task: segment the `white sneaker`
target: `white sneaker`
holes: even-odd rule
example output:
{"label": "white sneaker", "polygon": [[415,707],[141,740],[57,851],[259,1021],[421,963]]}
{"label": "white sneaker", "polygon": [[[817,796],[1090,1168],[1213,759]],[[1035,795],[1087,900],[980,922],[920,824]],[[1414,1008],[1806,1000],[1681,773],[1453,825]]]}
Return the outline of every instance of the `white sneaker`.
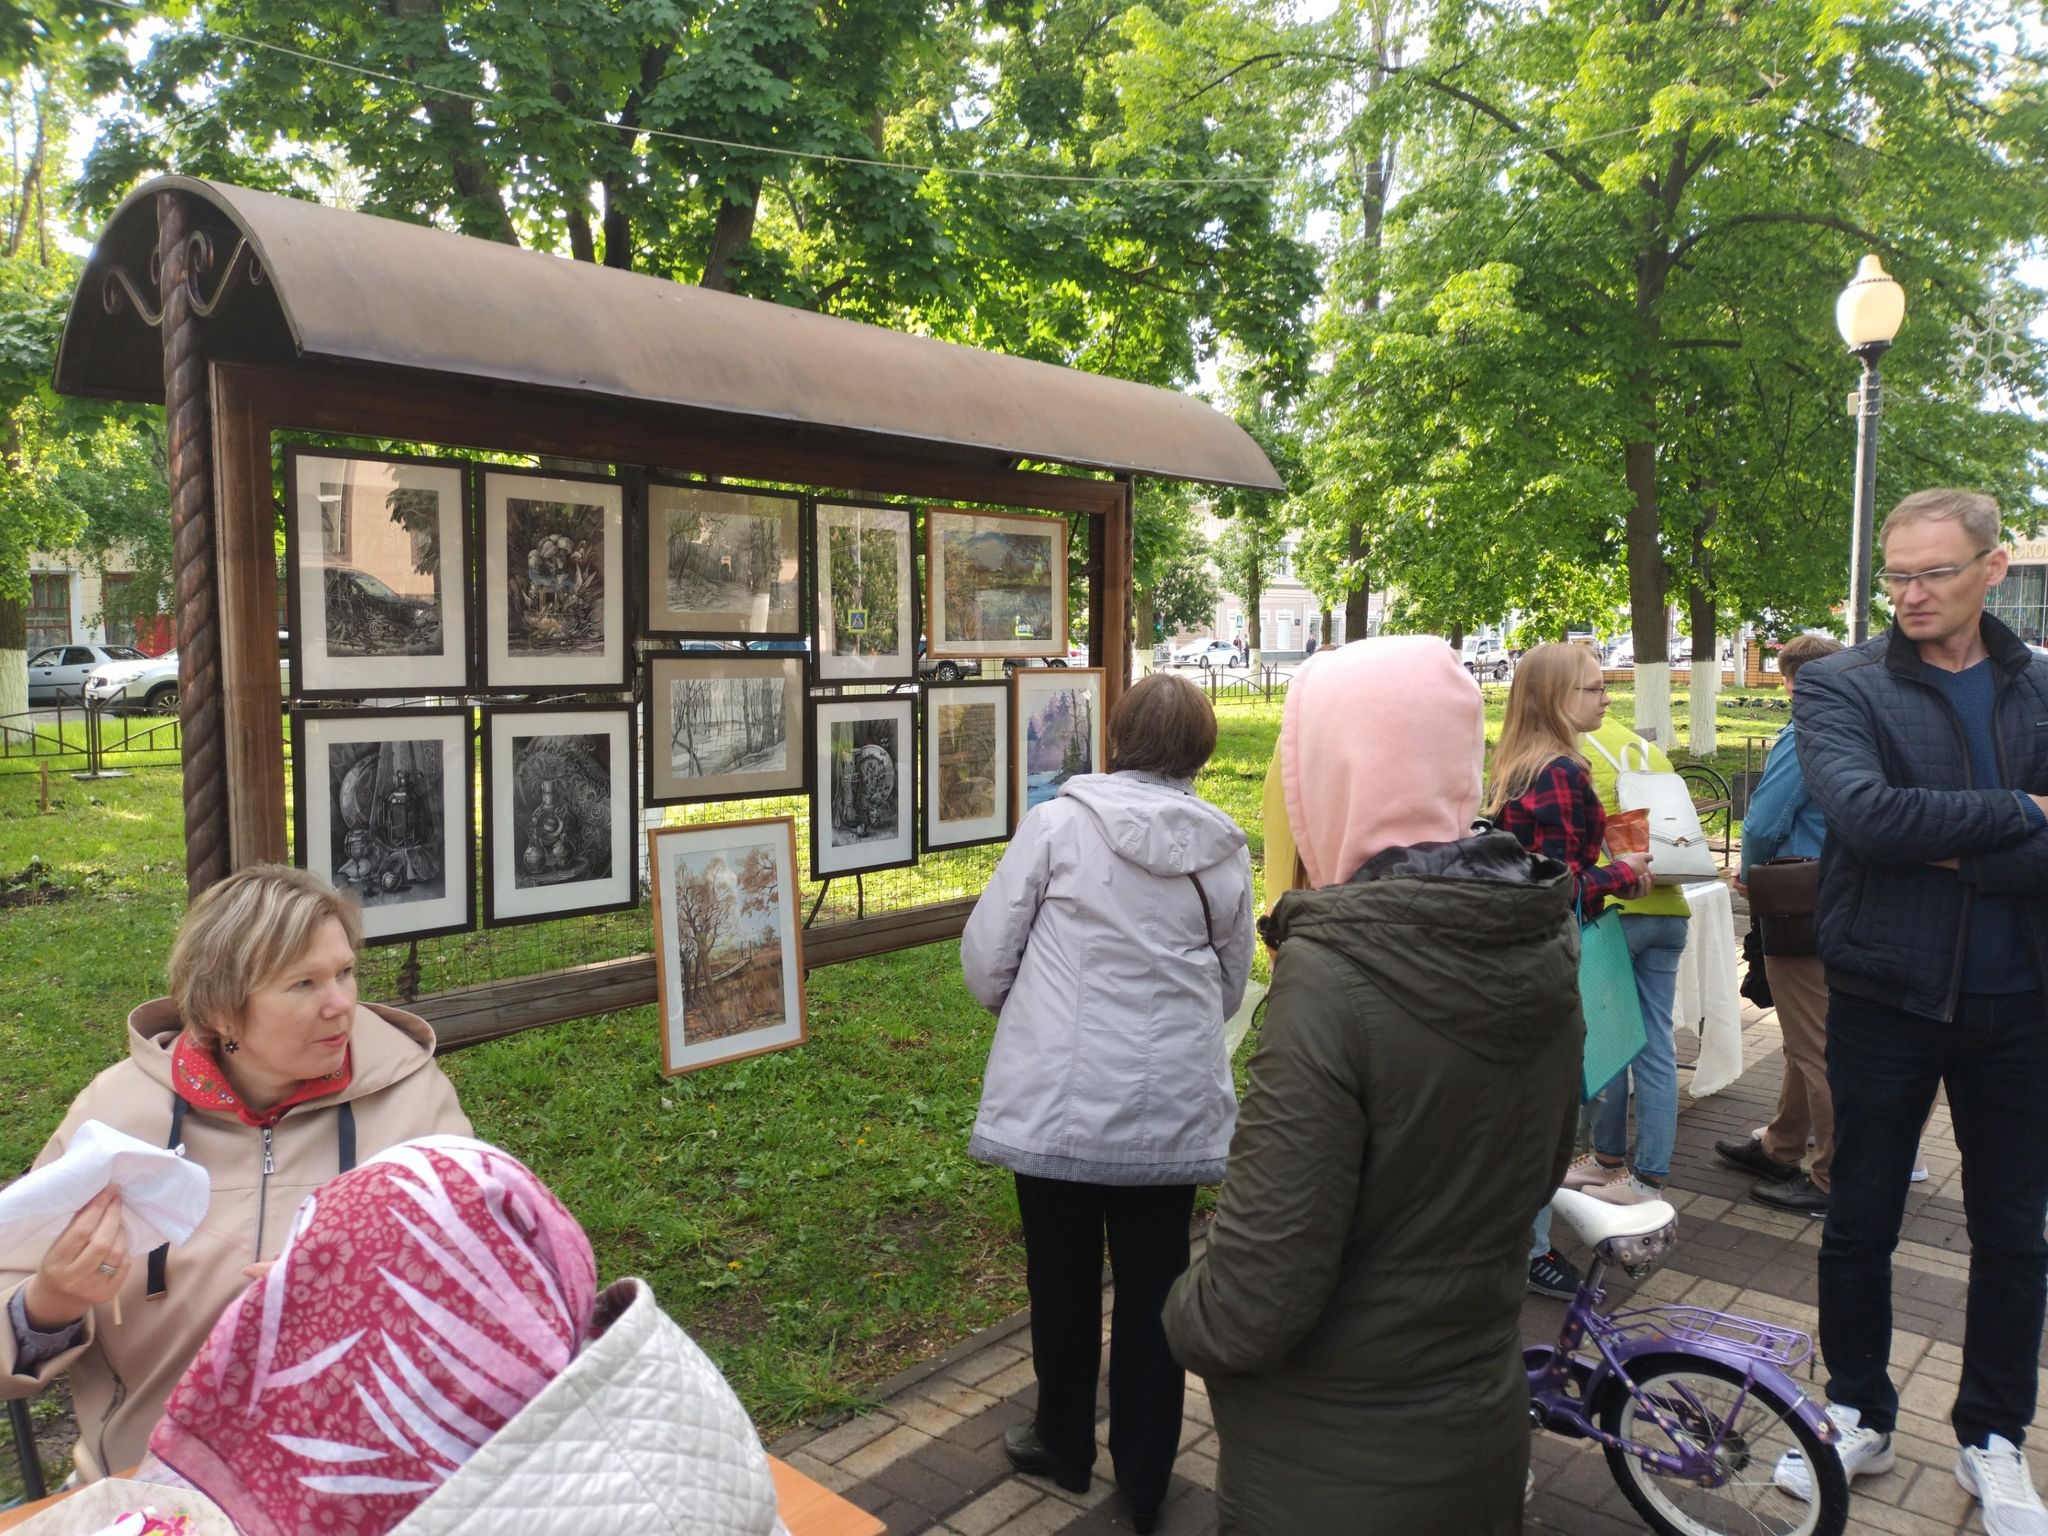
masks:
{"label": "white sneaker", "polygon": [[1630,1174],[1625,1178],[1586,1188],[1583,1192],[1604,1202],[1620,1205],[1632,1205],[1664,1199],[1664,1191],[1660,1186],[1652,1185]]}
{"label": "white sneaker", "polygon": [[[1860,1427],[1860,1410],[1832,1404],[1826,1412],[1838,1431],[1836,1449],[1850,1482],[1861,1476],[1882,1474],[1893,1469],[1896,1459],[1891,1435]],[[1803,1500],[1812,1498],[1812,1478],[1803,1453],[1795,1448],[1781,1456],[1774,1470],[1773,1480],[1778,1487]]]}
{"label": "white sneaker", "polygon": [[1985,1448],[1966,1447],[1960,1450],[1954,1473],[1961,1486],[1981,1503],[1983,1523],[1989,1536],[2048,1536],[2048,1514],[2033,1484],[2022,1451],[2002,1436],[1991,1435]]}
{"label": "white sneaker", "polygon": [[1563,1181],[1563,1187],[1595,1194],[1600,1187],[1625,1181],[1631,1176],[1627,1164],[1609,1165],[1600,1162],[1594,1154],[1588,1153],[1580,1156],[1569,1165]]}

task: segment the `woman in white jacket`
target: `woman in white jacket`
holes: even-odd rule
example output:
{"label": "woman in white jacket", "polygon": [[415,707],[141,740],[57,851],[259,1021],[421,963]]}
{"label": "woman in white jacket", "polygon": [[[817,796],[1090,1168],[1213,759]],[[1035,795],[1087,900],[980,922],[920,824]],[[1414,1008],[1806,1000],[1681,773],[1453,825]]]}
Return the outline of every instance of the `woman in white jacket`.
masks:
{"label": "woman in white jacket", "polygon": [[1154,1529],[1180,1437],[1184,1375],[1169,1353],[1159,1316],[1168,1289],[1186,1266],[1195,1186],[1221,1180],[1237,1111],[1222,1025],[1242,1002],[1254,944],[1246,835],[1228,816],[1193,795],[1190,782],[1215,749],[1216,718],[1200,691],[1176,676],[1153,674],[1127,691],[1108,717],[1110,773],[1075,777],[1024,819],[964,930],[961,962],[970,991],[999,1017],[970,1154],[1014,1171],[1025,1241],[1033,1352],[1039,1387],[1036,1419],[1005,1437],[1010,1461],[1078,1493],[1090,1485],[1101,1339],[1100,1298],[1105,1231],[1116,1284],[1112,1329],[1109,1448],[1138,1532]]}

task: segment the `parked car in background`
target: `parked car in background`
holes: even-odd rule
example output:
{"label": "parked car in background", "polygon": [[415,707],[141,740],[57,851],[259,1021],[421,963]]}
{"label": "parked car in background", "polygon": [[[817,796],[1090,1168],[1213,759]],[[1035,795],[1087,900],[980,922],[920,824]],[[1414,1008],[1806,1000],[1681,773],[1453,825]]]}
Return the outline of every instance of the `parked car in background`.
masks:
{"label": "parked car in background", "polygon": [[[167,716],[179,713],[178,653],[175,649],[155,658],[109,662],[93,670],[83,686],[86,702],[107,711],[121,713],[143,712]],[[289,695],[290,634],[278,631],[280,699]]]}
{"label": "parked car in background", "polygon": [[1507,650],[1497,641],[1471,635],[1463,641],[1461,659],[1467,671],[1477,678],[1505,681],[1512,669]]}
{"label": "parked car in background", "polygon": [[933,659],[927,653],[925,643],[920,639],[917,656],[917,673],[919,678],[943,682],[952,682],[964,677],[979,677],[982,673],[982,666],[979,660],[964,658]]}
{"label": "parked car in background", "polygon": [[1223,640],[1196,641],[1173,654],[1172,663],[1175,667],[1196,666],[1206,669],[1234,667],[1238,666],[1238,653],[1235,646]]}
{"label": "parked car in background", "polygon": [[146,661],[144,654],[133,646],[71,643],[44,648],[27,659],[28,699],[31,705],[81,701],[87,677],[96,669],[108,663]]}

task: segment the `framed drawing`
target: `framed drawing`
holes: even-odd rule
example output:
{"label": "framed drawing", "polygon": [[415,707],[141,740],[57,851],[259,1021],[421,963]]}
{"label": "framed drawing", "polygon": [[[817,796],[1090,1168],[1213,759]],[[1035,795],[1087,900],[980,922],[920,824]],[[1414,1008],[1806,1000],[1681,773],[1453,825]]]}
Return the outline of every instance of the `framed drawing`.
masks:
{"label": "framed drawing", "polygon": [[674,1075],[720,1062],[800,1044],[807,1037],[793,818],[780,817],[654,829],[648,832],[664,1074]]}
{"label": "framed drawing", "polygon": [[637,903],[633,810],[633,710],[624,704],[568,706],[497,706],[484,709],[484,920],[487,927],[633,907]]}
{"label": "framed drawing", "polygon": [[920,632],[910,508],[869,503],[817,501],[812,505],[813,634],[819,681],[915,682],[916,646]]}
{"label": "framed drawing", "polygon": [[472,794],[474,755],[469,712],[463,708],[400,711],[295,711],[292,716],[296,862],[356,896],[362,908],[365,941],[388,942],[469,930],[475,923]]}
{"label": "framed drawing", "polygon": [[928,649],[931,656],[1063,656],[1068,648],[1067,524],[1061,517],[982,514],[927,506],[925,510]]}
{"label": "framed drawing", "polygon": [[1010,686],[1006,683],[971,682],[928,687],[924,694],[922,732],[925,753],[924,814],[924,849],[934,851],[1002,841],[1010,834]]}
{"label": "framed drawing", "polygon": [[916,857],[915,759],[913,755],[913,700],[907,696],[880,694],[812,702],[810,803],[812,878],[819,879],[915,864]]}
{"label": "framed drawing", "polygon": [[470,545],[465,491],[467,466],[460,461],[361,453],[325,453],[289,445],[285,450],[287,577],[292,646],[290,684],[295,696],[324,697],[465,691],[471,676]]}
{"label": "framed drawing", "polygon": [[483,616],[480,671],[484,688],[530,692],[618,689],[627,686],[631,656],[625,615],[623,487],[608,478],[491,468],[481,470],[480,599]]}
{"label": "framed drawing", "polygon": [[803,727],[805,694],[802,656],[766,657],[714,653],[646,658],[646,805],[659,806],[799,793],[804,785]]}
{"label": "framed drawing", "polygon": [[801,498],[792,493],[721,487],[650,479],[646,491],[647,602],[644,629],[649,635],[697,636],[800,637],[804,631],[801,603],[799,543]]}
{"label": "framed drawing", "polygon": [[1020,669],[1012,674],[1012,754],[1015,816],[1018,821],[1036,806],[1056,797],[1060,786],[1076,774],[1105,772],[1103,678],[1101,669]]}

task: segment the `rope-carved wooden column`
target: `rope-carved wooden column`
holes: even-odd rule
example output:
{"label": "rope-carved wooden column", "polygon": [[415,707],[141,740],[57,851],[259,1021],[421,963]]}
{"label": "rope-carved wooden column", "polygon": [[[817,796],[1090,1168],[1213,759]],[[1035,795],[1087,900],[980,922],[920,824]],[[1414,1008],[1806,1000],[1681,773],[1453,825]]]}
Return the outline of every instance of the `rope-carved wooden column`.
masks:
{"label": "rope-carved wooden column", "polygon": [[211,425],[200,311],[191,279],[202,253],[191,239],[191,205],[182,193],[166,192],[157,196],[168,479],[171,495],[188,891],[193,897],[229,873],[231,860],[215,570]]}

